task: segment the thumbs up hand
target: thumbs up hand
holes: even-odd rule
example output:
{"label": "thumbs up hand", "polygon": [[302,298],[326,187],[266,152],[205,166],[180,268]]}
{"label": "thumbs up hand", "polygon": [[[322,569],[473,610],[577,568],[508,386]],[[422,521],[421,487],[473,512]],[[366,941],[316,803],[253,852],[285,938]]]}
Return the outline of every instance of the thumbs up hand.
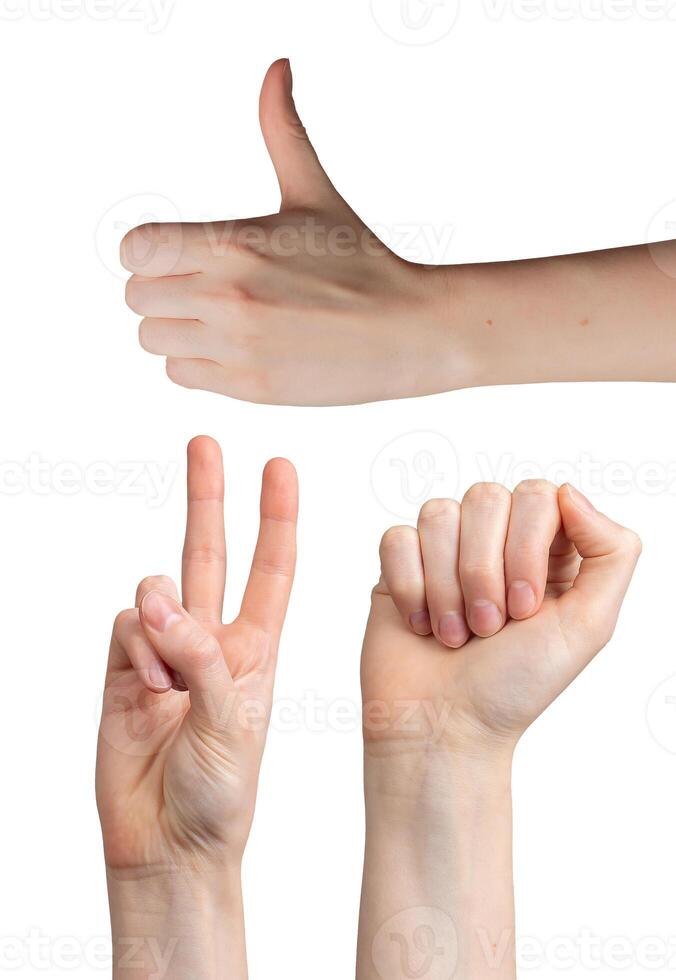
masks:
{"label": "thumbs up hand", "polygon": [[447,276],[442,268],[431,269],[401,260],[377,239],[339,195],[321,165],[294,105],[290,64],[284,59],[270,66],[260,97],[260,122],[282,193],[279,214],[237,221],[183,224],[147,224],[134,229],[122,240],[121,262],[131,274],[126,293],[127,304],[141,317],[140,342],[147,351],[165,356],[169,379],[185,387],[205,389],[253,402],[304,405],[346,404],[424,394],[453,388],[466,355],[460,337],[449,337]]}

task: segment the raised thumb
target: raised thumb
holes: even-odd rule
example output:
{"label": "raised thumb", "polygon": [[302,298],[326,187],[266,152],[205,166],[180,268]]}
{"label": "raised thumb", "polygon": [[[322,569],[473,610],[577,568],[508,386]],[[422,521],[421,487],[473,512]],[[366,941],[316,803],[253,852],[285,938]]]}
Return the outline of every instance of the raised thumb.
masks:
{"label": "raised thumb", "polygon": [[268,70],[261,90],[259,110],[261,128],[267,148],[277,175],[282,197],[282,208],[317,206],[336,192],[320,163],[297,112],[292,94],[293,82],[289,59],[282,59],[273,63]]}

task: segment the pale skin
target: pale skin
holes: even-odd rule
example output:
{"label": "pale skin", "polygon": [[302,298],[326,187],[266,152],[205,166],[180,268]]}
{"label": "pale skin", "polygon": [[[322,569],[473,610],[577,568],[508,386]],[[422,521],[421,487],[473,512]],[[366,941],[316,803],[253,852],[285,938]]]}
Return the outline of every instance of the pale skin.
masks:
{"label": "pale skin", "polygon": [[422,509],[417,528],[394,528],[385,535],[381,549],[381,580],[374,590],[362,657],[365,750],[366,846],[357,971],[358,980],[402,980],[413,975],[461,980],[512,980],[516,977],[511,847],[511,762],[520,736],[610,639],[640,551],[639,537],[598,512],[581,494],[568,485],[558,488],[543,481],[526,481],[512,493],[494,484],[476,484],[461,501],[429,501]]}
{"label": "pale skin", "polygon": [[141,225],[124,237],[120,261],[131,274],[126,294],[129,307],[142,317],[139,341],[146,350],[165,357],[167,373],[173,382],[254,402],[301,405],[338,405],[417,396],[469,386],[552,381],[612,380],[675,381],[676,244],[671,242],[520,261],[431,267],[405,261],[379,242],[336,190],[320,163],[295,108],[289,63],[284,58],[270,67],[261,92],[259,120],[280,187],[282,203],[278,214],[226,222]]}
{"label": "pale skin", "polygon": [[241,861],[253,817],[260,764],[268,726],[279,640],[293,578],[298,495],[295,471],[287,460],[270,460],[263,473],[259,537],[239,615],[232,623],[222,624],[225,566],[222,457],[216,442],[199,436],[188,446],[188,513],[182,568],[182,597],[170,577],[152,576],[139,583],[134,607],[119,614],[114,625],[104,696],[97,765],[97,797],[105,849],[113,934],[114,978],[184,980],[211,976],[245,980],[247,974],[240,878]]}

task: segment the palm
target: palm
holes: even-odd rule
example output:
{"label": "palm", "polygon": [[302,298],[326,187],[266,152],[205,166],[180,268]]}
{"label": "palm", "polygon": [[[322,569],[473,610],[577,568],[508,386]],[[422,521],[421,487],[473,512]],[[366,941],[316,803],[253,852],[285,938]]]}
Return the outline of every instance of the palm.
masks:
{"label": "palm", "polygon": [[[220,623],[225,575],[225,552],[222,505],[223,477],[219,451],[209,440],[199,439],[189,449],[189,491],[188,522],[183,559],[183,603],[186,632],[177,639],[179,650],[153,648],[149,638],[161,646],[163,634],[153,634],[144,613],[144,601],[151,593],[168,595],[181,608],[174,583],[163,577],[145,579],[138,588],[136,606],[119,615],[113,633],[99,739],[97,791],[108,864],[115,867],[184,866],[191,861],[220,860],[228,853],[242,852],[250,828],[272,694],[277,648],[293,573],[296,494],[295,475],[286,462],[265,470],[261,503],[261,530],[240,617],[228,626]],[[147,659],[148,651],[174,670],[174,689],[155,694],[146,684],[139,649]],[[182,670],[189,693],[181,688]],[[183,658],[179,667],[171,657]]]}
{"label": "palm", "polygon": [[[259,763],[264,744],[264,733],[251,730],[249,739],[238,738],[235,747],[229,738],[207,738],[191,712],[189,694],[172,690],[166,694],[153,694],[141,683],[135,670],[129,666],[111,674],[104,701],[101,731],[100,762],[108,777],[99,794],[108,819],[131,829],[120,843],[130,864],[170,864],[176,848],[189,839],[202,839],[227,847],[227,831],[235,826],[239,835],[249,830],[234,819],[256,787],[246,778],[253,762]],[[259,696],[264,703],[269,703],[269,690],[258,690],[247,670],[247,659],[258,643],[254,630],[235,625],[210,626],[209,631],[217,638],[235,681],[232,701],[222,706],[223,731],[235,734],[233,722],[243,697]]]}
{"label": "palm", "polygon": [[566,684],[570,669],[570,655],[561,629],[557,599],[547,597],[537,615],[525,621],[510,621],[501,632],[489,638],[473,638],[458,650],[448,650],[432,636],[419,637],[407,627],[388,594],[375,593],[365,640],[362,673],[364,703],[383,702],[389,706],[392,718],[400,715],[405,702],[415,702],[417,721],[409,734],[395,724],[387,735],[440,735],[441,729],[433,731],[432,726],[442,726],[446,737],[451,738],[479,730],[507,736],[520,733],[537,717]]}

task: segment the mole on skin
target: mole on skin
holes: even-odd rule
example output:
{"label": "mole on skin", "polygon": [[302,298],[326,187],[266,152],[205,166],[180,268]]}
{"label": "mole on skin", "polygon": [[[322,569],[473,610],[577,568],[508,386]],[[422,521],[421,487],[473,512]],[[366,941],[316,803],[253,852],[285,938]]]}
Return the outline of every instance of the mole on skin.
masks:
{"label": "mole on skin", "polygon": [[588,318],[584,318],[579,321],[580,326],[586,326],[589,324],[589,320]]}

